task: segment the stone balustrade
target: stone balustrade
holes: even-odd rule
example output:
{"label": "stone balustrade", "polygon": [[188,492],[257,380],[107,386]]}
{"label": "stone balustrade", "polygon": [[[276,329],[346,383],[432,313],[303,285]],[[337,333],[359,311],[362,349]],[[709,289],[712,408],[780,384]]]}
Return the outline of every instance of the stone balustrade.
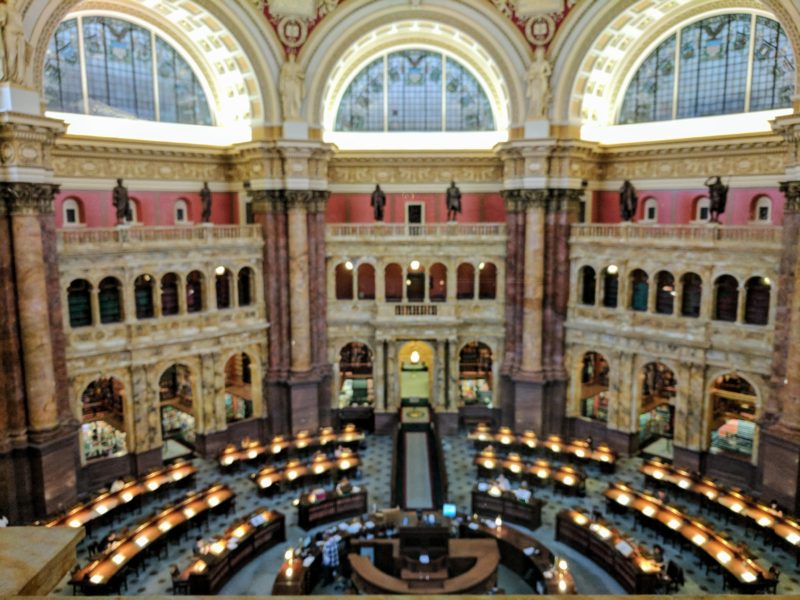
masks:
{"label": "stone balustrade", "polygon": [[502,223],[473,223],[469,224],[451,223],[422,224],[390,223],[360,223],[358,224],[336,224],[327,226],[326,237],[329,241],[360,240],[374,238],[389,241],[394,239],[425,238],[471,239],[480,238],[505,238],[506,232],[506,226]]}
{"label": "stone balustrade", "polygon": [[694,225],[655,225],[622,223],[620,224],[583,224],[573,225],[571,229],[571,242],[626,243],[633,242],[651,245],[688,244],[701,246],[734,245],[743,244],[772,247],[779,249],[782,237],[782,228],[777,226],[735,226],[708,224]]}

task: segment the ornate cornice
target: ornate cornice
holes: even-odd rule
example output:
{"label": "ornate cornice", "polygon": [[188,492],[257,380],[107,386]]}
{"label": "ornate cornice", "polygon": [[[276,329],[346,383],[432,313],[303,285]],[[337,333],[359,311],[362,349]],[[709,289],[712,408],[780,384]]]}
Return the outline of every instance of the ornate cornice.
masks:
{"label": "ornate cornice", "polygon": [[448,184],[454,180],[460,183],[489,183],[502,181],[502,162],[490,153],[460,154],[435,154],[375,152],[368,153],[354,153],[334,156],[328,164],[328,181],[332,184],[390,184],[394,183],[415,184],[437,183]]}
{"label": "ornate cornice", "polygon": [[13,215],[44,215],[53,213],[53,200],[59,189],[59,185],[48,184],[18,183],[0,182],[0,216],[8,214]]}

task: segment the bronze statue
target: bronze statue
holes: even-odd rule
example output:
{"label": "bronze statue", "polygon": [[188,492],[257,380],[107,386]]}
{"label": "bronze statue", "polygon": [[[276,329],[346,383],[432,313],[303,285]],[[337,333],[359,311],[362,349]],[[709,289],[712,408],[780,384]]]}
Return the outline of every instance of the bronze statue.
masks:
{"label": "bronze statue", "polygon": [[127,189],[123,184],[123,179],[119,178],[117,180],[117,185],[113,190],[112,200],[113,204],[116,209],[117,224],[122,224],[132,219],[132,212]]}
{"label": "bronze statue", "polygon": [[200,192],[200,196],[202,207],[202,213],[201,217],[203,223],[209,223],[211,217],[212,199],[212,195],[207,182],[204,182],[204,185]]}
{"label": "bronze statue", "polygon": [[726,205],[729,186],[724,185],[719,176],[712,176],[707,179],[704,184],[708,187],[710,203],[710,222],[719,223],[719,216],[724,213]]}
{"label": "bronze statue", "polygon": [[456,220],[457,214],[461,214],[461,192],[453,180],[446,192],[446,202],[448,213],[448,221],[452,222]]}
{"label": "bronze statue", "polygon": [[386,201],[386,197],[379,184],[376,184],[376,187],[371,196],[371,205],[374,211],[374,217],[376,221],[383,221],[384,215],[384,209]]}
{"label": "bronze statue", "polygon": [[625,180],[620,190],[620,212],[622,221],[632,221],[636,214],[638,199],[635,188],[629,180]]}

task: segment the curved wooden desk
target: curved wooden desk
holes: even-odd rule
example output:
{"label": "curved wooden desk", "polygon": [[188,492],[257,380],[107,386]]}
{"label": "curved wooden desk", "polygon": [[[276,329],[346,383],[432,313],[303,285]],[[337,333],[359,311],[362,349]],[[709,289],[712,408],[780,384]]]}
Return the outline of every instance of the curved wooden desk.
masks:
{"label": "curved wooden desk", "polygon": [[451,578],[443,579],[425,578],[423,573],[418,573],[419,577],[402,579],[391,575],[376,568],[368,557],[355,554],[347,555],[352,571],[352,581],[361,594],[405,594],[410,595],[427,594],[483,594],[492,588],[496,581],[496,573],[500,558],[496,540],[478,539],[454,539],[449,541],[448,559],[476,559],[475,563],[468,571]]}

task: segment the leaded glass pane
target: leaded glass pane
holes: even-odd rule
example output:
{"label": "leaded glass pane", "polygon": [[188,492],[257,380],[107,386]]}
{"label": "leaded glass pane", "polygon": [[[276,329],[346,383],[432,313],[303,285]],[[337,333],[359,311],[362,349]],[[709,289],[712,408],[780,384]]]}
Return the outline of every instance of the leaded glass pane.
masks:
{"label": "leaded glass pane", "polygon": [[79,50],[78,25],[77,19],[70,19],[59,26],[49,44],[45,59],[44,73],[45,83],[44,88],[48,110],[76,113],[82,113],[84,109],[81,85],[81,74]]}
{"label": "leaded glass pane", "polygon": [[628,87],[623,103],[619,121],[623,124],[671,119],[673,111],[674,79],[674,59],[676,36],[671,36],[654,51],[642,64]]}
{"label": "leaded glass pane", "polygon": [[390,54],[388,58],[388,131],[442,131],[442,55],[422,50],[406,50]]}
{"label": "leaded glass pane", "polygon": [[372,62],[357,75],[349,85],[343,96],[338,109],[335,127],[336,131],[384,131],[384,57],[380,57]]}
{"label": "leaded glass pane", "polygon": [[447,58],[446,63],[446,131],[485,131],[494,130],[494,120],[491,106],[485,92],[474,76],[454,60]]}
{"label": "leaded glass pane", "polygon": [[756,111],[790,107],[795,87],[795,65],[792,48],[785,33],[776,21],[758,15],[756,23],[753,70],[751,87],[750,110]]}
{"label": "leaded glass pane", "polygon": [[207,100],[203,89],[190,66],[171,46],[158,37],[156,42],[157,54],[157,72],[158,76],[160,121],[190,124],[211,125],[212,122]]}

